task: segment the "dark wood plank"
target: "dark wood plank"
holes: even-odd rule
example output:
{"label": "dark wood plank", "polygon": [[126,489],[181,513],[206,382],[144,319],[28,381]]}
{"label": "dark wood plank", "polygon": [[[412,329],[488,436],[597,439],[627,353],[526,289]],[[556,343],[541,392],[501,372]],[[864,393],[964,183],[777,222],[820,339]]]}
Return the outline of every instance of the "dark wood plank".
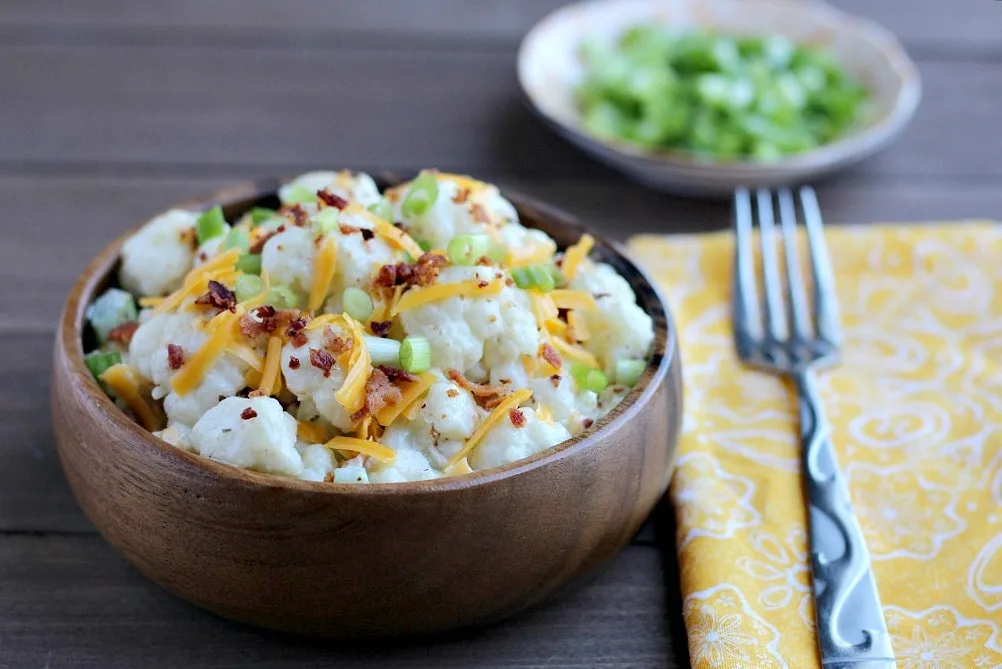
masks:
{"label": "dark wood plank", "polygon": [[[337,52],[109,47],[0,47],[0,112],[8,130],[0,136],[0,167],[9,172],[34,166],[68,165],[114,168],[124,173],[148,166],[182,175],[198,165],[264,172],[335,162],[358,167],[416,168],[425,166],[529,176],[605,178],[610,174],[544,128],[520,103],[510,54],[341,50]],[[926,62],[921,65],[927,95],[914,123],[895,146],[856,172],[864,178],[1002,176],[1002,165],[990,140],[997,132],[997,109],[1002,107],[1002,67],[980,62]],[[963,101],[964,123],[957,123],[958,101]]]}
{"label": "dark wood plank", "polygon": [[[564,4],[566,0],[509,0],[505,3],[480,0],[420,0],[395,4],[390,12],[384,2],[363,3],[352,0],[287,0],[279,5],[265,0],[218,0],[209,3],[193,0],[153,3],[136,3],[125,0],[104,0],[82,3],[65,0],[37,0],[30,3],[14,3],[0,15],[0,32],[6,40],[50,38],[70,39],[70,28],[74,37],[108,37],[125,32],[177,40],[237,41],[234,37],[276,43],[322,45],[326,35],[354,41],[370,36],[388,35],[384,48],[398,48],[400,41],[429,43],[460,42],[471,48],[484,48],[496,42],[511,44],[545,14]],[[910,0],[906,10],[896,3],[867,0],[835,0],[832,5],[874,19],[896,33],[909,47],[920,51],[934,49],[943,54],[985,49],[998,53],[1002,14],[991,0]]]}
{"label": "dark wood plank", "polygon": [[217,619],[169,595],[134,571],[99,536],[56,536],[50,537],[0,536],[0,584],[4,605],[0,610],[0,667],[144,668],[193,666],[204,667],[474,667],[676,667],[667,631],[664,581],[659,553],[654,548],[630,547],[593,581],[561,599],[506,624],[450,640],[400,647],[351,647],[266,634]]}

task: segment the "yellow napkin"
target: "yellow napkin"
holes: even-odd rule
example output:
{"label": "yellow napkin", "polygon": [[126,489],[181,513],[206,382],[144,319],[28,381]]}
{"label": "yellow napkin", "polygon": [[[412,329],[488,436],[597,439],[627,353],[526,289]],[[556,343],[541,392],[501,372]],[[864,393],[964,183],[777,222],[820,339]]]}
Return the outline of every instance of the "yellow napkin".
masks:
{"label": "yellow napkin", "polygon": [[[821,371],[819,381],[835,444],[869,546],[899,669],[1002,668],[1002,231],[1002,225],[983,222],[905,226],[830,227],[827,231],[846,336],[841,367]],[[729,308],[733,242],[730,233],[697,236],[642,236],[631,239],[629,249],[666,292],[679,329],[685,380],[686,415],[671,495],[678,518],[677,545],[692,667],[807,669],[820,666],[814,635],[795,400],[791,389],[774,377],[741,367],[733,351]]]}

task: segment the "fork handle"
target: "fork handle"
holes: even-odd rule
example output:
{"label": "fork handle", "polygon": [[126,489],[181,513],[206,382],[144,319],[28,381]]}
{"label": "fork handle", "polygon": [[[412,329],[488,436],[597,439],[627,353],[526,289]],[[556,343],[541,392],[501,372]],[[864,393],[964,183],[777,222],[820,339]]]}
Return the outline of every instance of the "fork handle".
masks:
{"label": "fork handle", "polygon": [[853,511],[847,485],[839,470],[831,437],[832,430],[822,408],[812,368],[808,366],[793,373],[798,396],[806,491],[808,502],[812,571],[818,641],[822,663],[828,669],[894,669],[894,657],[870,563],[870,557],[862,531]]}

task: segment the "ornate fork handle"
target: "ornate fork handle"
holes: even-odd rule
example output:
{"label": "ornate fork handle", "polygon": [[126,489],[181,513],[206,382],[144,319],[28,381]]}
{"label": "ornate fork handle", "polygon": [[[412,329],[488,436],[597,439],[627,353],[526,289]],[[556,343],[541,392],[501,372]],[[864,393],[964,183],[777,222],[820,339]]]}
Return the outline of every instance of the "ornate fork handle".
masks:
{"label": "ornate fork handle", "polygon": [[839,471],[831,438],[831,427],[825,416],[817,390],[812,368],[807,366],[792,373],[798,394],[812,552],[812,570],[819,627],[817,631],[823,665],[828,669],[893,669],[895,665],[890,641],[882,623],[882,611],[871,568],[868,551],[861,528],[853,512],[845,479]]}

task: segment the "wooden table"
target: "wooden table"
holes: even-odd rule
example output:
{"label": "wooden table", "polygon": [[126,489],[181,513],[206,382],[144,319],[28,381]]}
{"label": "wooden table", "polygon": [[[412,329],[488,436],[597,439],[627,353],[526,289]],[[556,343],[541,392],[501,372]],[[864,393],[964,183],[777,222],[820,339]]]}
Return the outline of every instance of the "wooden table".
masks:
{"label": "wooden table", "polygon": [[[95,532],[72,499],[55,456],[47,404],[52,329],[67,289],[93,253],[122,230],[179,200],[243,177],[295,173],[317,166],[407,170],[429,166],[474,174],[552,201],[618,238],[640,231],[704,230],[727,224],[727,205],[679,200],[641,188],[596,165],[549,133],[524,108],[516,92],[513,55],[522,32],[561,0],[283,0],[175,0],[141,4],[118,0],[5,2],[0,22],[0,354],[0,667],[377,666],[409,667],[544,666],[686,667],[670,513],[662,510],[610,567],[578,592],[504,625],[419,647],[354,648],[280,637],[224,622],[167,595],[132,569]],[[984,0],[839,1],[840,6],[877,19],[896,32],[919,64],[925,85],[924,101],[912,126],[894,147],[861,167],[821,185],[821,204],[831,222],[857,222],[997,216],[1002,209],[1002,3]]]}

